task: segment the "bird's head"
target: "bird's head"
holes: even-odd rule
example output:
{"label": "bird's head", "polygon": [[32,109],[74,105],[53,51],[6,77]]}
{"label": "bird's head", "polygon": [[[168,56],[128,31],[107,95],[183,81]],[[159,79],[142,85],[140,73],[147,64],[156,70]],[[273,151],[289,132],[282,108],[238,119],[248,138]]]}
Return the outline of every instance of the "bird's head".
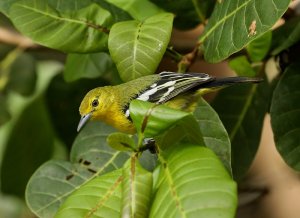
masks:
{"label": "bird's head", "polygon": [[84,98],[83,99],[80,106],[79,110],[81,117],[80,121],[78,125],[77,129],[78,133],[82,127],[90,120],[91,120],[95,119],[101,110],[100,97],[101,99],[101,88],[97,88],[88,92]]}

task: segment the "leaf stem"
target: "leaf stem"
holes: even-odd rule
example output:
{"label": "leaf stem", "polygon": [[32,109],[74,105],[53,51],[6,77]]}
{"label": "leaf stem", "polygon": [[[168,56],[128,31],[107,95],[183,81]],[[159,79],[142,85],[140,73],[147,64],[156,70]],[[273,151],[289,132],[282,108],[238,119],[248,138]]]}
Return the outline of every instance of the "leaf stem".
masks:
{"label": "leaf stem", "polygon": [[182,73],[187,71],[192,64],[193,64],[196,59],[196,58],[198,55],[198,51],[199,45],[197,44],[193,50],[192,52],[188,53],[182,57],[181,61],[178,64],[178,72],[182,72]]}
{"label": "leaf stem", "polygon": [[0,91],[4,90],[9,80],[9,75],[11,66],[18,57],[23,53],[24,49],[20,48],[21,47],[16,47],[15,49],[8,53],[4,59],[0,62]]}
{"label": "leaf stem", "polygon": [[166,51],[166,55],[167,55],[172,58],[175,62],[180,62],[182,60],[183,56],[184,55],[182,55],[175,50],[174,49],[174,48],[170,46],[171,47],[168,47]]}
{"label": "leaf stem", "polygon": [[197,0],[192,0],[192,2],[196,11],[201,22],[201,23],[205,24],[205,16],[202,12],[200,8],[199,1]]}

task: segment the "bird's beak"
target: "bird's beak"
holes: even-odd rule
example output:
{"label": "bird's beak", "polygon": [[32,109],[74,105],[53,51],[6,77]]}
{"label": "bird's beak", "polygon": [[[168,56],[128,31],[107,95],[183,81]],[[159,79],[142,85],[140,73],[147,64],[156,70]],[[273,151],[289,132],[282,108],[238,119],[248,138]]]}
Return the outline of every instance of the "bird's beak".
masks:
{"label": "bird's beak", "polygon": [[79,132],[86,123],[90,120],[92,113],[91,111],[90,113],[83,115],[80,120],[77,128],[77,132]]}

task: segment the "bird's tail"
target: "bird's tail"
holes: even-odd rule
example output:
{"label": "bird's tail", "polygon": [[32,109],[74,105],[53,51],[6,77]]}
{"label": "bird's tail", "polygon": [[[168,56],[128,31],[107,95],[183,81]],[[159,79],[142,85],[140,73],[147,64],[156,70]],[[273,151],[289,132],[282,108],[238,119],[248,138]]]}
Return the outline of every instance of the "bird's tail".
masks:
{"label": "bird's tail", "polygon": [[209,82],[201,85],[201,87],[198,91],[198,93],[202,95],[208,93],[216,91],[220,89],[225,88],[232,85],[244,83],[258,83],[264,80],[260,78],[241,77],[226,77],[224,78],[216,78],[216,79]]}
{"label": "bird's tail", "polygon": [[205,88],[219,88],[229,86],[236,84],[243,83],[258,83],[264,80],[260,78],[241,77],[226,77],[224,78],[217,78],[214,80],[210,82],[205,84]]}

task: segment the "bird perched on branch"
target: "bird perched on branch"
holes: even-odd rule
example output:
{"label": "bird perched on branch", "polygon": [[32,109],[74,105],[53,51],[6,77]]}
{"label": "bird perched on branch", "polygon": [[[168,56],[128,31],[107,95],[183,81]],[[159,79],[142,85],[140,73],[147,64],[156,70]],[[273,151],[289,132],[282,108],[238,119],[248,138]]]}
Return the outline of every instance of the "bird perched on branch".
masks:
{"label": "bird perched on branch", "polygon": [[161,72],[163,73],[146,76],[130,81],[126,83],[114,86],[108,86],[96,88],[88,92],[81,103],[79,110],[81,117],[77,130],[78,131],[90,120],[96,120],[103,121],[108,124],[123,132],[132,134],[136,131],[131,119],[129,109],[130,102],[135,99],[146,101],[158,104],[164,104],[172,108],[190,112],[194,110],[198,100],[202,94],[216,90],[231,85],[243,83],[256,83],[262,81],[258,78],[236,77],[216,78],[204,73],[187,73]]}

